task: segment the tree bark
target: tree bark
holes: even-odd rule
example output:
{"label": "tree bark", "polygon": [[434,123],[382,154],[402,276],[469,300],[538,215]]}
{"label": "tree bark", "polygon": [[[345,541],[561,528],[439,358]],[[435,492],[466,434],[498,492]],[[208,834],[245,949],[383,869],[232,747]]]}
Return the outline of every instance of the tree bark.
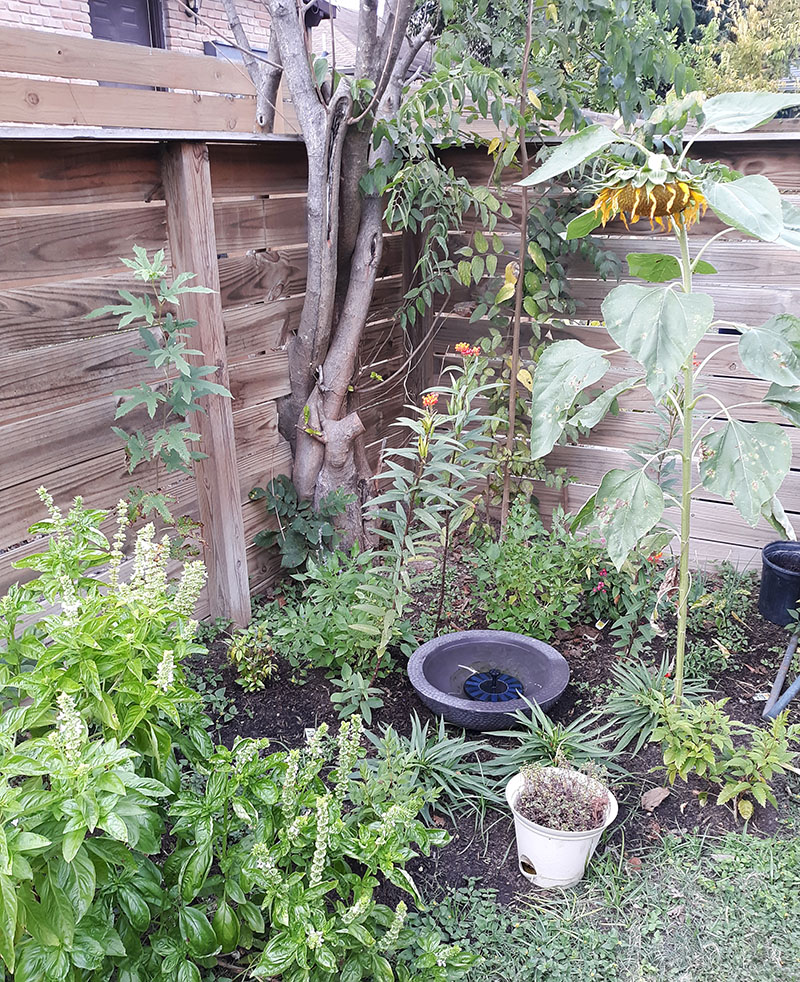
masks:
{"label": "tree bark", "polygon": [[[306,293],[297,333],[288,346],[291,393],[279,403],[279,427],[294,450],[293,480],[300,496],[318,502],[331,490],[341,487],[358,495],[342,520],[344,544],[363,539],[362,504],[366,485],[365,456],[358,444],[365,431],[351,394],[360,343],[369,311],[382,252],[383,205],[378,195],[363,196],[361,180],[375,161],[389,161],[394,149],[385,144],[373,150],[372,137],[375,119],[395,112],[406,73],[421,44],[430,36],[430,30],[402,51],[414,0],[388,0],[381,24],[378,15],[378,0],[360,0],[356,76],[373,84],[354,111],[349,79],[340,81],[332,96],[316,83],[308,50],[302,5],[296,0],[265,0],[272,19],[271,39],[289,87],[306,146],[309,174],[306,212],[308,247],[308,271]],[[237,36],[244,33],[235,11],[235,0],[223,0],[238,44],[251,51]],[[254,72],[264,66],[247,64],[259,90]]]}

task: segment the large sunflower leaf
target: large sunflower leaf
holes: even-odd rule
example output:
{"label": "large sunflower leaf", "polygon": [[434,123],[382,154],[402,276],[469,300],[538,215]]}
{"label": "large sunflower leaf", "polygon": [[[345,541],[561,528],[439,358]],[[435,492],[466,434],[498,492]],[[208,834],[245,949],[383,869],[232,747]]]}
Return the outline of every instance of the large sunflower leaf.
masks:
{"label": "large sunflower leaf", "polygon": [[731,419],[720,429],[701,440],[702,459],[700,465],[700,477],[705,488],[732,501],[742,516],[751,526],[755,526],[762,514],[762,507],[773,498],[790,468],[792,456],[791,443],[781,427],[774,423],[762,422],[752,423]]}
{"label": "large sunflower leaf", "polygon": [[602,393],[591,402],[581,408],[569,421],[570,425],[592,428],[596,425],[606,416],[615,400],[622,393],[630,390],[643,381],[642,377],[625,379]]}
{"label": "large sunflower leaf", "polygon": [[780,194],[775,186],[763,175],[751,175],[729,182],[706,181],[702,187],[702,192],[711,208],[721,220],[745,234],[764,241],[776,241],[783,232],[783,212]]}
{"label": "large sunflower leaf", "polygon": [[768,390],[763,400],[766,403],[772,405],[796,426],[800,426],[800,388],[772,384]]}
{"label": "large sunflower leaf", "polygon": [[709,296],[700,293],[686,294],[667,287],[646,287],[633,284],[623,284],[610,292],[602,304],[602,311],[608,332],[616,343],[642,364],[646,371],[646,383],[656,400],[660,400],[672,385],[679,370],[709,328],[713,319],[713,301]]}
{"label": "large sunflower leaf", "polygon": [[599,381],[609,368],[609,362],[603,357],[602,352],[573,339],[555,342],[545,349],[538,362],[534,373],[532,396],[531,455],[535,460],[548,454],[563,432],[571,409],[578,394],[583,390]]}
{"label": "large sunflower leaf", "polygon": [[529,186],[550,181],[555,177],[575,167],[594,156],[606,147],[622,139],[619,135],[607,127],[599,123],[588,126],[564,140],[550,155],[545,162],[527,177],[517,183],[523,186]]}
{"label": "large sunflower leaf", "polygon": [[800,386],[800,319],[790,314],[780,314],[771,318],[763,325],[748,329],[741,337],[739,343],[739,353],[745,367],[756,376],[782,386]]}
{"label": "large sunflower leaf", "polygon": [[614,469],[607,473],[594,497],[593,512],[593,522],[605,537],[609,557],[618,570],[623,566],[628,556],[643,536],[650,532],[662,517],[664,509],[664,497],[661,488],[639,469],[632,471]]}
{"label": "large sunflower leaf", "polygon": [[782,207],[783,229],[776,242],[786,247],[800,250],[800,208],[783,198],[782,197],[781,202]]}
{"label": "large sunflower leaf", "polygon": [[800,95],[796,94],[789,95],[765,92],[731,92],[715,96],[705,101],[702,106],[705,119],[705,126],[715,128],[718,132],[729,133],[743,132],[765,123],[781,110],[800,105]]}

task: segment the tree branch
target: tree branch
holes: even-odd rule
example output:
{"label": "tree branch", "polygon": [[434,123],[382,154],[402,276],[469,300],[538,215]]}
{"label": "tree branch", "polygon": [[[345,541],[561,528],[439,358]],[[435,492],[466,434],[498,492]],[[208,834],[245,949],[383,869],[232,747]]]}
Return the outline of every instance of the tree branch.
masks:
{"label": "tree branch", "polygon": [[266,132],[272,132],[274,125],[277,95],[282,75],[282,65],[275,32],[271,30],[267,58],[269,63],[257,60],[253,53],[249,40],[241,22],[235,0],[223,0],[224,9],[235,41],[242,53],[244,63],[256,90],[256,121],[259,127]]}

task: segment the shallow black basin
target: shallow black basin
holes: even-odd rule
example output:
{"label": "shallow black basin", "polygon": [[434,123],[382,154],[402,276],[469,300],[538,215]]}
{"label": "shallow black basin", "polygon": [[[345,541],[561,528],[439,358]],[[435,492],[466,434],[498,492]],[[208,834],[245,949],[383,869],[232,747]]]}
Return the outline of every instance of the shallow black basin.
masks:
{"label": "shallow black basin", "polygon": [[[471,730],[488,730],[506,728],[510,725],[509,715],[521,709],[530,715],[530,709],[523,698],[517,697],[502,701],[481,701],[467,697],[464,684],[477,675],[502,673],[522,683],[522,695],[545,710],[556,702],[566,687],[570,674],[567,662],[557,650],[545,643],[516,633],[487,630],[476,630],[443,635],[424,644],[411,656],[408,667],[409,678],[418,694],[428,708],[455,724]],[[468,683],[467,689],[475,689],[474,683]]]}

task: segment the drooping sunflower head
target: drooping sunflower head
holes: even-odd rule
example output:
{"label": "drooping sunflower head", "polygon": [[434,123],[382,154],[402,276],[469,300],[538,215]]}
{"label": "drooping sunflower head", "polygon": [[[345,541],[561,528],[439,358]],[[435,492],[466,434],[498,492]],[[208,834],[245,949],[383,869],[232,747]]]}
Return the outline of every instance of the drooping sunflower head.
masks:
{"label": "drooping sunflower head", "polygon": [[699,188],[696,176],[676,168],[666,156],[651,154],[645,164],[637,167],[626,161],[607,161],[601,174],[595,179],[596,197],[593,208],[603,225],[618,215],[627,227],[643,218],[648,219],[653,228],[657,224],[663,228],[669,227],[669,218],[674,218],[689,227],[701,218],[707,207],[707,203]]}

